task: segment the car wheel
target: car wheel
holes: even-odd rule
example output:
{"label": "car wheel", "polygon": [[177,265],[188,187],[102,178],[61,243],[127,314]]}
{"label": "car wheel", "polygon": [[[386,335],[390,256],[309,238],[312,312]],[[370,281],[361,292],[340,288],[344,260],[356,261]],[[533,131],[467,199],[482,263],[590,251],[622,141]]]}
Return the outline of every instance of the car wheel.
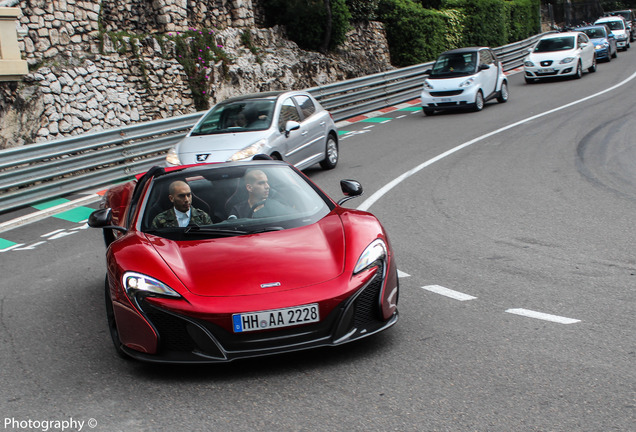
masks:
{"label": "car wheel", "polygon": [[122,344],[119,338],[119,335],[115,318],[112,300],[110,296],[110,290],[108,281],[108,277],[106,275],[105,284],[105,298],[106,314],[109,331],[112,340],[116,351],[119,356],[124,359],[130,359],[130,357],[124,352],[122,348]]}
{"label": "car wheel", "polygon": [[508,90],[507,81],[504,80],[501,87],[497,100],[500,103],[506,103],[509,97],[509,92]]}
{"label": "car wheel", "polygon": [[484,99],[483,94],[481,90],[478,90],[477,95],[476,93],[475,100],[473,110],[476,111],[480,111],[483,109],[484,105]]}
{"label": "car wheel", "polygon": [[328,170],[335,168],[338,162],[339,155],[337,142],[334,136],[331,134],[328,136],[325,153],[325,159],[319,163],[323,169]]}
{"label": "car wheel", "polygon": [[430,108],[423,108],[423,112],[425,116],[432,116],[434,114],[434,110]]}
{"label": "car wheel", "polygon": [[575,79],[580,79],[582,76],[582,65],[580,59],[579,62],[578,61],[576,72],[574,76]]}
{"label": "car wheel", "polygon": [[593,57],[593,62],[591,67],[589,69],[588,67],[588,72],[592,73],[596,71],[597,67],[596,56]]}

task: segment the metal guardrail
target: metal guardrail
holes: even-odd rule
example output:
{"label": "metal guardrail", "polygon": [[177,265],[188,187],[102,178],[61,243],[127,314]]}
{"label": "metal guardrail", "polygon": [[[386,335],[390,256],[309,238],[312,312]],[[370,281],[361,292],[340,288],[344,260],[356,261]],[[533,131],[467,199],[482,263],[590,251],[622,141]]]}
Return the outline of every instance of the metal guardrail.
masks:
{"label": "metal guardrail", "polygon": [[[32,144],[0,151],[0,213],[49,199],[91,188],[97,188],[130,178],[149,169],[152,165],[163,164],[166,151],[184,137],[204,112],[197,113],[75,136],[60,140],[37,144]],[[433,62],[417,65],[308,89],[333,116],[336,121],[342,120],[419,97],[425,70],[430,68]],[[537,35],[525,40],[494,49],[507,71],[520,67],[529,47],[542,35]]]}

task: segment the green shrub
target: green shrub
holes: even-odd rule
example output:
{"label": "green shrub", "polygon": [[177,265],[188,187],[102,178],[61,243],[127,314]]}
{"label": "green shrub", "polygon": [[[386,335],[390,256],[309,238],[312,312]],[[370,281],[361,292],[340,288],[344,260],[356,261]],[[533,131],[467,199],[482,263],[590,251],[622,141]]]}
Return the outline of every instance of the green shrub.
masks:
{"label": "green shrub", "polygon": [[509,16],[506,2],[499,0],[445,0],[443,4],[445,8],[462,10],[464,17],[464,23],[463,46],[485,46],[496,47],[504,45],[508,42],[509,26]]}
{"label": "green shrub", "polygon": [[287,31],[287,36],[305,50],[320,50],[333,49],[345,41],[346,34],[349,29],[349,21],[351,17],[345,0],[330,0],[332,20],[331,25],[331,34],[325,48],[324,44],[327,27],[327,11],[323,0],[263,0],[263,5],[267,25],[284,25]]}
{"label": "green shrub", "polygon": [[422,5],[411,0],[380,0],[378,11],[381,21],[384,23],[390,50],[392,63],[397,66],[406,66],[433,60],[442,52],[448,48],[448,42],[446,38],[447,26],[447,17],[439,11],[424,9]]}
{"label": "green shrub", "polygon": [[513,42],[527,38],[540,32],[540,16],[539,14],[540,0],[513,0],[509,2],[509,18],[510,28],[509,32],[508,43]]}
{"label": "green shrub", "polygon": [[377,12],[379,0],[346,0],[346,4],[351,15],[351,20],[354,22],[365,22],[375,20],[377,17]]}

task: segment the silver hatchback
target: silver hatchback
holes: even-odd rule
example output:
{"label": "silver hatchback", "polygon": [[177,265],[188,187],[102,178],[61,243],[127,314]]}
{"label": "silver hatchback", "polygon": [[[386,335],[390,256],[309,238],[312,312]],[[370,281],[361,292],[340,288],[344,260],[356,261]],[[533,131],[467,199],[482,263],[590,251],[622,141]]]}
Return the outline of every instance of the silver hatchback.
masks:
{"label": "silver hatchback", "polygon": [[337,128],[331,114],[309,93],[301,91],[259,93],[230,98],[216,105],[206,112],[183,140],[169,150],[166,160],[168,166],[213,162],[249,160],[257,154],[266,154],[275,159],[286,161],[300,169],[305,169],[319,162],[323,169],[332,169],[337,165],[339,153]]}

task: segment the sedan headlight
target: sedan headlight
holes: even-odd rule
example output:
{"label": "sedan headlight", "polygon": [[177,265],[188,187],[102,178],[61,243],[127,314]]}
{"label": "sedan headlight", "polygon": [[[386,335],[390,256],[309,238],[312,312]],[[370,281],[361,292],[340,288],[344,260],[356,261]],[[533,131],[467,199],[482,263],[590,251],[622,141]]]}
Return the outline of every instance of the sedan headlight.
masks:
{"label": "sedan headlight", "polygon": [[533,62],[529,60],[525,60],[524,62],[524,66],[527,67],[533,67],[535,66]]}
{"label": "sedan headlight", "polygon": [[370,243],[365,249],[360,256],[356,265],[353,271],[354,274],[360,273],[362,271],[373,266],[377,261],[386,259],[387,251],[386,245],[383,240],[377,239]]}
{"label": "sedan headlight", "polygon": [[237,152],[228,159],[228,161],[237,161],[247,159],[257,154],[262,153],[262,150],[265,146],[267,142],[265,139],[263,139]]}
{"label": "sedan headlight", "polygon": [[423,88],[426,90],[432,90],[434,89],[432,85],[425,79],[423,84]]}
{"label": "sedan headlight", "polygon": [[181,162],[178,156],[176,149],[176,147],[173,147],[168,150],[168,152],[166,156],[166,160],[167,164],[175,166],[180,165],[181,165]]}
{"label": "sedan headlight", "polygon": [[576,60],[576,58],[574,57],[567,57],[563,59],[558,63],[563,64],[567,64],[572,62]]}
{"label": "sedan headlight", "polygon": [[134,272],[126,272],[122,279],[124,288],[129,298],[133,299],[136,295],[138,293],[149,295],[176,297],[181,297],[178,293],[168,286],[158,280],[142,274]]}

